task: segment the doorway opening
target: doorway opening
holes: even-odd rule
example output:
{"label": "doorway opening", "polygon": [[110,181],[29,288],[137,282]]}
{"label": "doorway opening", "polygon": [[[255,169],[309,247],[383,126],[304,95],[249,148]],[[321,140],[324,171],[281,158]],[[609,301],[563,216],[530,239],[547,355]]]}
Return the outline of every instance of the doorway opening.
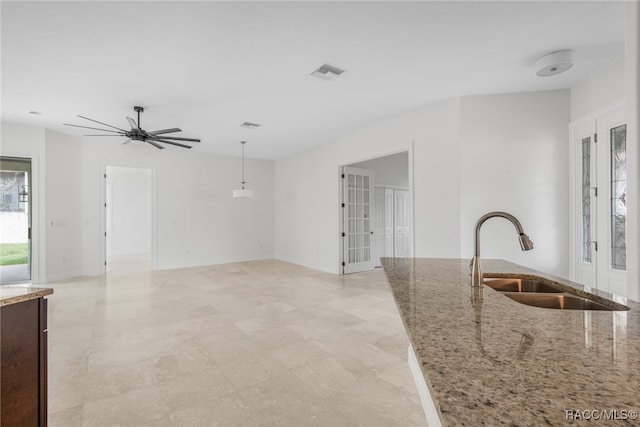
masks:
{"label": "doorway opening", "polygon": [[105,166],[105,272],[109,274],[151,270],[153,265],[152,258],[152,224],[153,220],[152,209],[152,169],[146,168],[111,166]]}
{"label": "doorway opening", "polygon": [[412,208],[409,179],[409,153],[406,151],[343,166],[341,173],[342,179],[341,228],[341,264],[343,274],[367,271],[381,266],[380,257],[412,257]]}
{"label": "doorway opening", "polygon": [[31,159],[27,158],[9,157],[2,156],[0,160],[0,284],[27,282],[31,280],[31,234],[32,212]]}

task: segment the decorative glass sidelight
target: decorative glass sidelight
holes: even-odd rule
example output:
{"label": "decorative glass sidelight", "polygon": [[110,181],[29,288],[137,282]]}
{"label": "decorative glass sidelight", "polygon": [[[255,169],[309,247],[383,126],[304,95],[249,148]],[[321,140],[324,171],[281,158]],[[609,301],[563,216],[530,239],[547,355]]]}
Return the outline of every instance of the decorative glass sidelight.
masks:
{"label": "decorative glass sidelight", "polygon": [[611,234],[611,268],[618,270],[626,270],[626,201],[627,187],[626,164],[626,125],[620,125],[610,130],[611,152],[611,180],[611,212],[610,216]]}
{"label": "decorative glass sidelight", "polygon": [[582,138],[581,144],[582,148],[582,183],[581,181],[582,194],[582,261],[586,263],[592,263],[591,238],[591,164],[591,137]]}

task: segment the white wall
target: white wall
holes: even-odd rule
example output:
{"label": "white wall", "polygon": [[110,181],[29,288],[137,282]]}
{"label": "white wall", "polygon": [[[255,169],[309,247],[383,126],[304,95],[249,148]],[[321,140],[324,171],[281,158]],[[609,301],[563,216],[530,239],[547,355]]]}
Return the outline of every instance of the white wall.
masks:
{"label": "white wall", "polygon": [[80,275],[82,271],[82,226],[81,179],[82,143],[81,138],[71,136],[49,130],[45,130],[46,152],[45,220],[46,226],[46,281],[52,281]]}
{"label": "white wall", "polygon": [[106,170],[107,192],[107,256],[114,256],[144,254],[151,254],[152,202],[152,169],[139,168],[107,166]]}
{"label": "white wall", "polygon": [[363,130],[334,142],[330,142],[276,162],[276,257],[325,271],[338,272],[339,252],[339,167],[403,151],[409,151],[409,163],[410,187],[415,189],[413,203],[415,215],[415,256],[458,257],[460,248],[459,221],[459,178],[458,99],[450,99],[401,116]]}
{"label": "white wall", "polygon": [[33,228],[33,281],[42,283],[82,274],[99,275],[104,273],[104,232],[105,227],[104,196],[105,188],[103,175],[107,165],[150,167],[154,172],[154,224],[156,268],[172,268],[211,264],[252,259],[274,258],[274,162],[246,159],[247,187],[255,190],[255,199],[232,199],[232,190],[240,185],[241,158],[216,156],[178,149],[155,150],[149,147],[132,145],[124,146],[116,142],[82,139],[43,129],[3,123],[0,144],[0,155],[32,158],[34,223]]}
{"label": "white wall", "polygon": [[638,100],[640,96],[640,53],[640,8],[637,2],[627,2],[625,48],[625,58],[621,60],[584,82],[571,89],[571,120],[578,119],[621,100],[626,100],[627,125],[627,172],[628,176],[627,223],[627,296],[636,301],[640,300],[640,244],[639,240],[640,220],[640,198],[639,179],[640,151],[638,147],[638,126],[640,122]]}
{"label": "white wall", "polygon": [[405,187],[409,187],[408,152],[404,152],[373,159],[363,162],[356,163],[351,165],[353,167],[372,170],[374,174],[374,186],[385,186],[383,185]]}
{"label": "white wall", "polygon": [[276,257],[326,271],[337,272],[339,255],[338,166],[377,157],[406,149],[410,152],[410,186],[413,192],[415,243],[415,255],[419,257],[472,257],[474,224],[478,217],[489,211],[503,209],[519,216],[537,245],[537,249],[522,256],[512,224],[487,223],[483,231],[485,256],[503,258],[565,277],[568,273],[568,196],[567,179],[568,150],[569,92],[563,91],[470,97],[447,100],[366,129],[335,142],[320,146],[276,162]]}
{"label": "white wall", "polygon": [[153,198],[155,211],[153,233],[154,237],[155,269],[176,268],[274,257],[274,174],[272,161],[246,159],[246,177],[249,188],[255,191],[254,199],[232,199],[232,190],[240,185],[241,158],[210,155],[177,148],[158,150],[151,147],[130,144],[126,146],[112,142],[85,138],[83,154],[83,208],[85,213],[83,222],[84,274],[97,275],[103,273],[104,247],[102,243],[105,221],[103,205],[104,195],[104,170],[107,165],[151,168],[154,172]]}
{"label": "white wall", "polygon": [[581,118],[599,109],[614,103],[624,98],[626,92],[625,85],[625,60],[622,59],[611,66],[592,77],[571,88],[570,92],[571,100],[571,121]]}
{"label": "white wall", "polygon": [[627,2],[626,25],[626,48],[625,87],[627,106],[627,149],[628,161],[627,165],[628,181],[627,268],[628,298],[640,301],[640,188],[640,151],[639,147],[640,105],[640,5],[636,2]]}
{"label": "white wall", "polygon": [[3,122],[0,143],[0,155],[32,158],[32,188],[30,189],[32,200],[32,283],[42,283],[81,274],[83,262],[81,240],[81,178],[80,174],[81,146],[80,139],[44,129]]}
{"label": "white wall", "polygon": [[532,251],[521,252],[514,226],[505,219],[490,219],[483,225],[481,235],[481,257],[505,259],[563,277],[569,276],[569,223],[568,152],[569,92],[565,90],[542,92],[464,97],[461,101],[461,206],[462,256],[472,256],[474,252],[474,225],[479,217],[490,211],[506,211],[517,217],[536,246]]}

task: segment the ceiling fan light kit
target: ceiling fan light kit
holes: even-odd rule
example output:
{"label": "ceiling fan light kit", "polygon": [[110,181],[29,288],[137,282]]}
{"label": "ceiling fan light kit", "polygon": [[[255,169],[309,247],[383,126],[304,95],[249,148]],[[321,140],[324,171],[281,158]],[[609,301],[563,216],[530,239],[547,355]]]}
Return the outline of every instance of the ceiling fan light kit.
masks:
{"label": "ceiling fan light kit", "polygon": [[233,198],[252,198],[254,195],[253,190],[245,189],[245,184],[246,184],[244,172],[244,146],[246,143],[246,141],[241,141],[242,149],[242,174],[241,189],[237,189],[233,190]]}
{"label": "ceiling fan light kit", "polygon": [[137,114],[137,123],[132,117],[126,117],[131,129],[127,130],[83,116],[77,115],[81,118],[107,127],[112,129],[98,128],[64,123],[64,125],[106,132],[108,134],[88,134],[82,136],[123,136],[129,138],[122,144],[126,144],[133,142],[147,143],[158,149],[162,149],[166,148],[162,144],[167,144],[189,149],[193,147],[182,142],[200,142],[200,139],[165,136],[163,135],[182,131],[178,128],[173,128],[151,131],[146,131],[140,127],[140,113],[144,112],[144,108],[139,106],[132,107]]}

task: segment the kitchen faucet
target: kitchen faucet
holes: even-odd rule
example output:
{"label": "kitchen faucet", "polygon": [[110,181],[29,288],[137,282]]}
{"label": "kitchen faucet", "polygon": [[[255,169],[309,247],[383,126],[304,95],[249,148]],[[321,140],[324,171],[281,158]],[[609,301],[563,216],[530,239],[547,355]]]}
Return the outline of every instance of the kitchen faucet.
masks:
{"label": "kitchen faucet", "polygon": [[525,233],[521,224],[514,216],[508,213],[496,211],[488,213],[479,218],[475,226],[475,254],[472,260],[471,264],[472,286],[477,287],[483,287],[483,280],[480,262],[480,229],[483,223],[488,219],[494,217],[502,217],[507,219],[513,223],[519,236],[520,245],[523,251],[527,251],[533,249],[533,243]]}

